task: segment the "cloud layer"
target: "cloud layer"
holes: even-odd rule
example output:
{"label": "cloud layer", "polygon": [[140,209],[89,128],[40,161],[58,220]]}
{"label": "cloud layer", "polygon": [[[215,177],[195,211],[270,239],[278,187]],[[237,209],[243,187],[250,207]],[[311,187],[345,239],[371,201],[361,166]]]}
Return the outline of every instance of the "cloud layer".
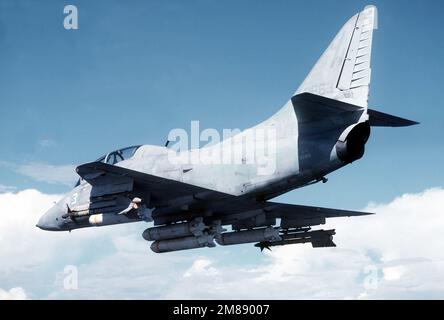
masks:
{"label": "cloud layer", "polygon": [[[192,299],[197,298],[248,299],[307,299],[440,298],[444,298],[444,253],[442,249],[444,221],[442,210],[444,206],[444,189],[429,189],[421,193],[404,195],[387,204],[372,205],[364,209],[378,213],[372,216],[352,218],[330,219],[326,228],[336,228],[335,248],[313,249],[310,244],[280,247],[262,254],[251,245],[205,249],[159,255],[151,252],[148,245],[140,236],[147,224],[143,223],[101,228],[92,228],[65,233],[44,232],[34,227],[39,216],[61,196],[43,194],[35,190],[0,194],[0,289],[0,299],[13,298],[140,298],[159,299],[163,298]],[[76,286],[68,286],[73,275],[66,266],[75,266]]]}
{"label": "cloud layer", "polygon": [[75,171],[75,165],[64,165],[56,166],[48,164],[40,163],[30,163],[17,167],[16,171],[21,174],[29,177],[37,181],[46,182],[52,184],[62,184],[68,186],[72,186],[78,178],[78,176]]}
{"label": "cloud layer", "polygon": [[27,299],[25,291],[20,287],[15,287],[17,288],[12,288],[8,291],[4,290],[0,288],[0,300],[23,300]]}
{"label": "cloud layer", "polygon": [[[44,163],[34,162],[18,165],[8,162],[4,161],[0,161],[0,167],[4,168],[30,178],[35,181],[44,182],[51,184],[58,184],[67,186],[72,187],[76,181],[79,177],[75,170],[75,165],[67,164],[69,165],[53,165]],[[2,189],[0,184],[0,186],[0,192],[11,191]]]}

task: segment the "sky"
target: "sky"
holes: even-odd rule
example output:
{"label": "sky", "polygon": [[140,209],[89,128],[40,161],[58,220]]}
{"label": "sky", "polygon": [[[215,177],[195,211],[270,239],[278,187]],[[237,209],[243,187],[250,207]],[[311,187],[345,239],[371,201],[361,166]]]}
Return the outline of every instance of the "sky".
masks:
{"label": "sky", "polygon": [[[444,224],[441,212],[444,202],[443,142],[444,114],[442,88],[444,45],[442,40],[444,4],[441,0],[415,1],[380,0],[371,2],[351,0],[293,1],[102,1],[0,1],[0,189],[0,298],[221,298],[444,298],[444,256],[439,245]],[[418,121],[420,126],[404,128],[374,128],[364,158],[330,175],[329,182],[293,191],[279,198],[283,202],[360,210],[379,209],[373,217],[330,220],[327,226],[337,228],[337,248],[315,250],[306,245],[290,246],[261,254],[251,245],[159,255],[152,254],[140,234],[147,225],[139,224],[83,230],[69,234],[51,234],[34,228],[39,216],[73,186],[76,179],[75,166],[98,158],[109,151],[135,144],[164,144],[171,128],[190,129],[190,121],[199,119],[201,128],[248,128],[272,115],[288,100],[343,24],[368,4],[378,6],[379,23],[373,39],[372,72],[369,105],[373,109]],[[65,30],[63,7],[69,4],[77,5],[79,13],[79,30]],[[65,267],[71,265],[78,269],[79,285],[75,291],[64,288]],[[365,283],[373,273],[377,286]],[[289,295],[295,285],[305,289]],[[189,291],[190,283],[201,283]],[[246,292],[241,287],[258,288]]]}

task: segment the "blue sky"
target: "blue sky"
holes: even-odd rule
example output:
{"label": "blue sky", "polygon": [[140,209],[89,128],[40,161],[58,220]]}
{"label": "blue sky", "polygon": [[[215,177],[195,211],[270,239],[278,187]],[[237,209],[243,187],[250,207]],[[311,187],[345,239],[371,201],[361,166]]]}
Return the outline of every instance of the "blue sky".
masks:
{"label": "blue sky", "polygon": [[[130,6],[120,1],[76,1],[79,11],[79,30],[66,31],[62,25],[64,3],[59,1],[2,1],[0,13],[1,32],[0,73],[0,136],[1,160],[20,164],[36,162],[57,165],[78,164],[92,160],[113,149],[134,144],[163,144],[171,128],[189,128],[191,120],[200,120],[202,128],[246,128],[266,118],[281,107],[298,86],[345,20],[366,5],[366,1],[277,1],[194,1],[133,1]],[[374,129],[365,159],[331,176],[329,184],[291,193],[290,200],[356,207],[365,205],[369,201],[387,200],[403,191],[418,191],[427,186],[438,186],[443,182],[444,174],[439,168],[443,158],[442,129],[444,125],[443,97],[441,93],[444,47],[441,39],[444,23],[440,17],[444,6],[442,1],[411,1],[408,5],[395,1],[375,2],[380,11],[379,28],[374,37],[373,64],[370,104],[375,109],[420,121],[422,126],[399,129]],[[43,191],[62,192],[68,188],[38,183],[2,167],[0,173],[2,184],[23,188],[36,187]]]}
{"label": "blue sky", "polygon": [[[444,148],[442,141],[444,124],[444,103],[442,84],[444,45],[442,40],[444,4],[441,0],[415,1],[302,1],[72,1],[23,1],[1,0],[0,5],[0,185],[6,190],[36,189],[45,194],[60,194],[69,190],[69,179],[45,179],[39,172],[63,170],[90,161],[111,150],[134,144],[164,144],[169,131],[174,128],[190,129],[190,120],[199,120],[202,128],[247,128],[267,118],[281,107],[295,90],[345,21],[368,4],[377,5],[379,12],[379,29],[374,33],[371,87],[369,105],[374,109],[421,122],[420,126],[398,129],[374,128],[363,159],[329,176],[329,182],[295,191],[281,197],[282,201],[354,209],[364,208],[369,202],[386,203],[403,193],[418,193],[428,188],[443,186],[444,174],[442,167]],[[68,31],[63,28],[63,6],[74,3],[79,9],[79,29]]]}

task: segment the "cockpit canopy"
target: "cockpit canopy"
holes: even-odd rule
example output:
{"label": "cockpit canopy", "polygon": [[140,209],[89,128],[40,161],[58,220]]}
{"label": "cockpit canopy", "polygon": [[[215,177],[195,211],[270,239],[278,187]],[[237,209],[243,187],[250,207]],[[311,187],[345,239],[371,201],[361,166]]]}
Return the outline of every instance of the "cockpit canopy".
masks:
{"label": "cockpit canopy", "polygon": [[[114,165],[120,162],[128,159],[132,157],[140,146],[141,145],[136,145],[138,146],[132,146],[113,151],[103,156],[96,160],[96,162],[101,162],[109,164]],[[75,185],[75,187],[76,187],[80,184],[81,180],[80,178]]]}
{"label": "cockpit canopy", "polygon": [[124,160],[131,158],[140,146],[140,145],[136,146],[132,146],[113,151],[104,156],[103,156],[96,160],[97,162],[101,162],[114,165],[115,164]]}

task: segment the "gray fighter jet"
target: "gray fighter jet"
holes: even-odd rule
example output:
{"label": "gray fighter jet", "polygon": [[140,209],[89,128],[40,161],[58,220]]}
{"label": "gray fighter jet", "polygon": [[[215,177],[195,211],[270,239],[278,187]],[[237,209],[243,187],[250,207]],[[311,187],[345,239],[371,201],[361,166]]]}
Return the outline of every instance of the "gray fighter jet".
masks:
{"label": "gray fighter jet", "polygon": [[[414,125],[416,122],[368,109],[368,97],[371,72],[371,59],[372,37],[377,24],[377,9],[369,5],[346,23],[323,54],[299,88],[279,111],[263,122],[217,143],[207,145],[202,148],[178,151],[167,147],[149,145],[135,146],[111,152],[96,161],[77,166],[80,179],[74,189],[42,216],[37,225],[40,229],[54,231],[69,231],[80,228],[143,221],[154,223],[141,234],[145,240],[152,241],[151,248],[156,253],[215,246],[253,243],[261,249],[296,243],[311,243],[313,247],[328,247],[335,246],[332,240],[335,230],[312,230],[311,227],[325,224],[326,218],[364,215],[368,213],[273,202],[269,200],[291,190],[319,182],[327,182],[326,175],[361,158],[372,127],[397,127]],[[221,154],[230,161],[207,162],[215,154]],[[239,161],[232,161],[236,152],[240,155]]]}

